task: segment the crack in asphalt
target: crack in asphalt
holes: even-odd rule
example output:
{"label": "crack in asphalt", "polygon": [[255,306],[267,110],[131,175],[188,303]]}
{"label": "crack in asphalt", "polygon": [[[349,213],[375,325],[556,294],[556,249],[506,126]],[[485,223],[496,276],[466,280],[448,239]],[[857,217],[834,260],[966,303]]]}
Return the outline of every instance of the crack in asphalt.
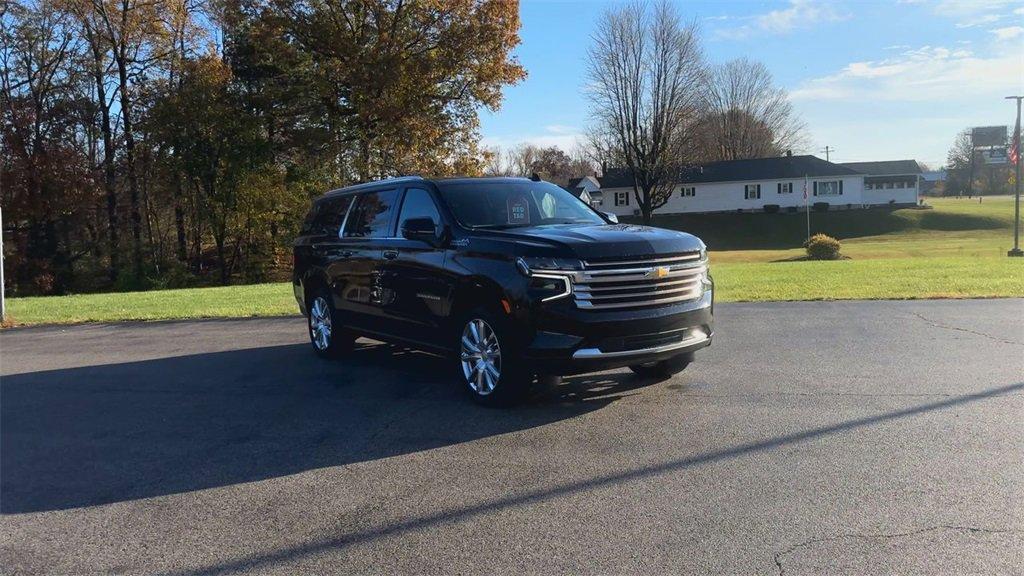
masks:
{"label": "crack in asphalt", "polygon": [[883,534],[842,534],[833,536],[813,538],[794,545],[785,550],[774,553],[774,562],[778,569],[778,576],[784,576],[785,570],[783,563],[783,558],[799,549],[820,543],[846,539],[891,539],[909,537],[931,532],[943,530],[949,530],[961,532],[994,534],[1009,533],[1020,533],[1024,531],[1013,529],[997,529],[969,526],[947,525],[937,525],[907,532]]}
{"label": "crack in asphalt", "polygon": [[1024,346],[1024,342],[1020,342],[1006,339],[986,333],[939,322],[926,317],[916,312],[909,312],[914,316],[930,325],[934,327],[950,330],[963,332],[982,337],[1001,343],[1020,346]]}

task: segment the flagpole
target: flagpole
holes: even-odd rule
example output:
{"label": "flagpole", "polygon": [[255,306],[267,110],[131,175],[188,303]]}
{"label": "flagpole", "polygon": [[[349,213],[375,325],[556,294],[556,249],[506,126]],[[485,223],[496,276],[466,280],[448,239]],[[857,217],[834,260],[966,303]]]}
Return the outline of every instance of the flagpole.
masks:
{"label": "flagpole", "polygon": [[805,173],[805,179],[803,191],[803,194],[805,202],[806,224],[807,235],[807,242],[810,238],[810,216],[809,211],[808,188],[808,178]]}
{"label": "flagpole", "polygon": [[1021,101],[1024,97],[1020,96],[1011,96],[1006,98],[1016,100],[1017,112],[1014,135],[1013,148],[1015,164],[1015,187],[1014,232],[1014,247],[1006,255],[1013,257],[1019,257],[1024,256],[1024,251],[1021,250],[1019,242],[1020,214],[1021,172]]}

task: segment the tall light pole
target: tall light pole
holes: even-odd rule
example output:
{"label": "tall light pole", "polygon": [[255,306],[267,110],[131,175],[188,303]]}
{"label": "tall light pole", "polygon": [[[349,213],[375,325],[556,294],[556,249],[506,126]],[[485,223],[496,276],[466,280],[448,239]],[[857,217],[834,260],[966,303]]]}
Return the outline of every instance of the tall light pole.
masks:
{"label": "tall light pole", "polygon": [[1024,96],[1009,96],[1005,98],[1016,100],[1017,113],[1014,134],[1015,160],[1015,200],[1014,223],[1014,248],[1008,252],[1008,256],[1015,257],[1023,257],[1024,253],[1019,246],[1021,176],[1021,102]]}

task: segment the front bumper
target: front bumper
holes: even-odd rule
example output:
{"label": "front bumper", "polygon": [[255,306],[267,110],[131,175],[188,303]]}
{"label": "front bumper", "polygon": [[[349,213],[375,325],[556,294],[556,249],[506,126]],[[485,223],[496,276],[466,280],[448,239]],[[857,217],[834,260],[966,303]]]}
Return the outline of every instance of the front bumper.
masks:
{"label": "front bumper", "polygon": [[658,361],[682,354],[690,354],[711,344],[713,333],[713,290],[708,288],[700,298],[673,306],[608,313],[572,309],[544,316],[532,341],[525,351],[525,360],[533,365],[538,373],[560,375],[578,374]]}

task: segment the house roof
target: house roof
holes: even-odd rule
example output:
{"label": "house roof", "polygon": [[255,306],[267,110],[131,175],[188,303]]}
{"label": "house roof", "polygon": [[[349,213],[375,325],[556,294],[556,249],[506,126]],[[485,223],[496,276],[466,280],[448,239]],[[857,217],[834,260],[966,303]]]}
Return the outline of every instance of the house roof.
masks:
{"label": "house roof", "polygon": [[567,185],[567,189],[577,188],[584,179],[584,177],[580,177],[578,178],[569,178]]}
{"label": "house roof", "polygon": [[559,186],[562,188],[572,194],[578,198],[582,195],[585,190],[583,187],[577,186]]}
{"label": "house roof", "polygon": [[841,165],[852,169],[861,173],[875,176],[920,174],[922,171],[916,160],[909,159],[907,160],[883,161],[865,162],[854,162],[842,163]]}
{"label": "house roof", "polygon": [[[850,168],[823,160],[811,155],[803,155],[713,162],[694,167],[685,168],[681,171],[680,184],[757,180],[796,179],[805,177],[842,176],[860,175],[860,173]],[[634,182],[628,169],[610,169],[599,180],[602,188],[612,188],[631,187]]]}

